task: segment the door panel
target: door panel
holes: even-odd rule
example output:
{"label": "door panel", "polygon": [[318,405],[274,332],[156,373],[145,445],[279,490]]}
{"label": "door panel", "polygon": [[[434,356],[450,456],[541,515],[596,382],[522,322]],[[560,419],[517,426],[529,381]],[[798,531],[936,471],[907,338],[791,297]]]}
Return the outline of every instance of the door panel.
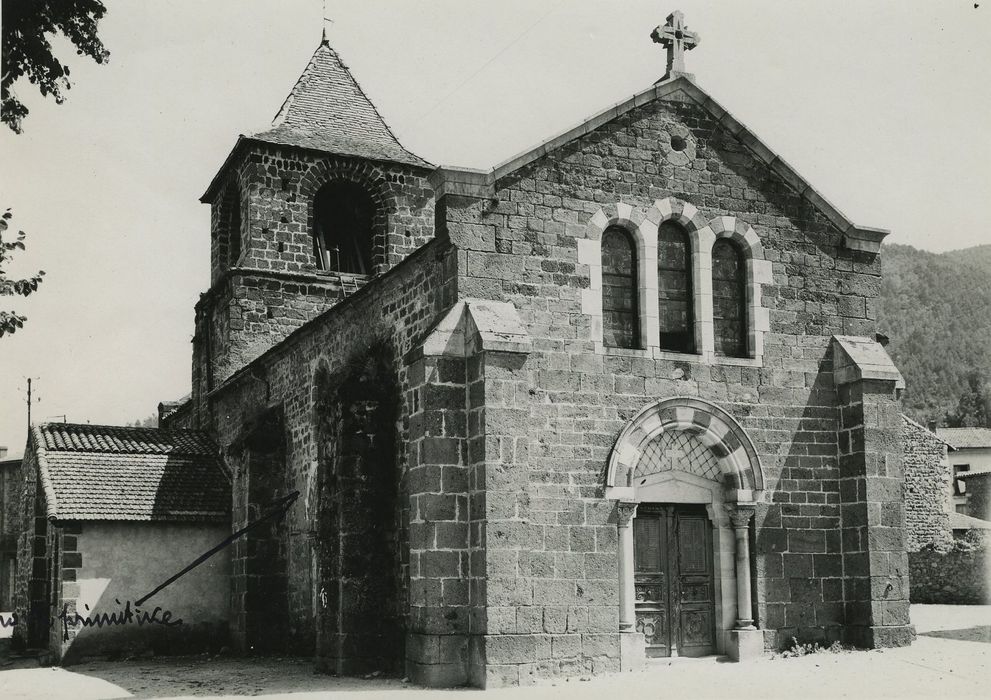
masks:
{"label": "door panel", "polygon": [[644,633],[647,656],[669,656],[671,643],[669,605],[670,599],[666,541],[667,541],[668,522],[662,513],[648,510],[643,518],[634,518],[635,563],[636,631]]}
{"label": "door panel", "polygon": [[636,630],[645,634],[647,656],[699,656],[714,653],[714,607],[711,527],[703,506],[664,506],[656,504],[641,504],[634,520],[636,615]]}
{"label": "door panel", "polygon": [[704,509],[676,509],[675,514],[679,569],[678,573],[679,625],[678,648],[680,656],[699,656],[714,653],[714,631],[711,527]]}

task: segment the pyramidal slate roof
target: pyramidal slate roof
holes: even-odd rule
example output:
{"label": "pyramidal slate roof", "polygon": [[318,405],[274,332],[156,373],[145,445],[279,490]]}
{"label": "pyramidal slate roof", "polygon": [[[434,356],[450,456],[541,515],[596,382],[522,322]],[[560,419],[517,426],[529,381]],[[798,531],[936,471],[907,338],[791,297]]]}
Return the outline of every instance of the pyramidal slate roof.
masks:
{"label": "pyramidal slate roof", "polygon": [[51,519],[65,520],[136,521],[224,521],[230,517],[231,490],[214,442],[202,431],[51,423],[32,428],[32,438],[37,457],[40,480],[46,499],[46,515]]}
{"label": "pyramidal slate roof", "polygon": [[283,145],[297,146],[357,157],[391,161],[425,167],[432,167],[428,162],[411,153],[402,146],[336,52],[324,40],[317,49],[276,116],[272,129],[248,136],[253,139]]}

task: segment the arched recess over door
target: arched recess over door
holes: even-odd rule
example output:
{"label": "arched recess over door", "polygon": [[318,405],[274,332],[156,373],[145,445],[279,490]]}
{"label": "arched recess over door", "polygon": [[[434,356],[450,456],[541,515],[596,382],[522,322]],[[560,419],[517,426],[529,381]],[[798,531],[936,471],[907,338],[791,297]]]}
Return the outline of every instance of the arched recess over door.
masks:
{"label": "arched recess over door", "polygon": [[[649,653],[663,643],[656,631],[659,618],[673,620],[671,610],[656,606],[667,597],[652,595],[651,583],[637,552],[650,552],[650,520],[656,521],[658,507],[672,514],[689,507],[698,512],[703,506],[708,517],[711,545],[704,548],[674,549],[669,562],[682,561],[682,553],[689,552],[688,559],[708,564],[706,604],[698,612],[711,626],[704,653],[725,653],[736,659],[760,653],[762,632],[756,628],[751,585],[752,562],[749,546],[749,524],[766,485],[759,457],[748,435],[734,418],[713,403],[690,397],[672,397],[645,407],[622,429],[608,461],[605,497],[617,501],[620,608],[619,632],[642,634]],[[668,568],[659,574],[664,581],[680,580],[682,569]],[[666,628],[669,646],[678,633],[673,622]],[[635,522],[644,525],[634,536]],[[663,536],[657,546],[664,548]]]}
{"label": "arched recess over door", "polygon": [[609,459],[606,482],[607,498],[624,499],[634,497],[636,469],[649,445],[662,433],[669,431],[684,431],[697,437],[712,453],[721,473],[727,502],[753,502],[764,488],[764,477],[759,458],[749,437],[736,420],[725,411],[714,404],[693,397],[673,397],[650,405],[641,410],[621,431]]}

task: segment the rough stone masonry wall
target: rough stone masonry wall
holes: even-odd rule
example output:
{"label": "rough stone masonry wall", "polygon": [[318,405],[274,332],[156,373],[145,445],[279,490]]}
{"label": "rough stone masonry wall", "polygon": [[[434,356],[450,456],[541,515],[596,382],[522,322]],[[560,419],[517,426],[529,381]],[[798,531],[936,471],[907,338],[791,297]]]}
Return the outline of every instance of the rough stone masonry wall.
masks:
{"label": "rough stone masonry wall", "polygon": [[953,540],[949,520],[949,511],[952,485],[950,469],[946,454],[946,444],[930,431],[903,416],[902,432],[904,449],[906,539],[907,550],[912,553],[928,545],[938,551],[949,550]]}
{"label": "rough stone masonry wall", "polygon": [[[791,636],[825,640],[841,638],[844,620],[837,452],[837,395],[833,385],[829,339],[832,334],[874,336],[881,267],[878,257],[842,248],[840,233],[697,106],[686,102],[642,106],[537,160],[497,183],[495,200],[446,196],[438,204],[439,217],[459,249],[460,287],[464,295],[511,301],[520,311],[534,342],[534,351],[513,376],[529,390],[512,394],[500,419],[522,453],[488,440],[487,469],[517,476],[515,481],[488,487],[486,520],[488,635],[514,641],[486,646],[487,684],[528,682],[531,678],[619,668],[616,617],[599,612],[617,605],[616,523],[612,505],[602,500],[606,460],[619,431],[643,405],[670,396],[695,396],[714,401],[729,411],[752,437],[763,463],[770,496],[756,510],[756,608],[769,645],[783,645]],[[589,268],[578,264],[577,241],[587,236],[587,222],[600,209],[622,202],[642,213],[668,195],[694,204],[706,219],[733,214],[754,228],[773,267],[774,284],[764,286],[762,303],[771,313],[762,366],[726,362],[708,366],[690,358],[655,359],[640,350],[593,353],[590,317],[581,313],[580,291],[590,285]],[[688,166],[670,165],[661,146],[676,131],[688,133],[698,149]]]}
{"label": "rough stone masonry wall", "polygon": [[923,550],[909,553],[911,597],[912,603],[985,605],[991,603],[991,557],[986,543],[982,546],[958,546],[948,551]]}
{"label": "rough stone masonry wall", "polygon": [[242,427],[238,439],[225,448],[225,461],[233,477],[242,487],[233,495],[232,520],[236,523],[258,522],[256,526],[232,542],[230,550],[232,569],[230,580],[231,615],[230,627],[232,645],[241,653],[309,653],[312,639],[308,635],[290,638],[288,620],[288,552],[289,540],[285,518],[263,518],[275,508],[274,503],[289,492],[284,468],[286,435],[282,411],[276,407],[260,413]]}
{"label": "rough stone masonry wall", "polygon": [[29,441],[21,469],[22,487],[16,515],[18,523],[18,556],[14,598],[14,612],[17,617],[17,624],[12,632],[16,646],[40,648],[47,646],[50,609],[48,605],[48,521],[45,515],[44,501],[39,492],[40,488],[38,472],[37,456]]}
{"label": "rough stone masonry wall", "polygon": [[398,444],[396,435],[399,400],[391,348],[379,344],[335,377],[321,367],[315,386],[320,479],[319,541],[321,546],[321,624],[317,631],[318,668],[340,674],[354,675],[374,672],[403,673],[404,667],[405,624],[408,557],[403,545],[408,541],[407,504],[398,502],[404,484],[397,467]]}
{"label": "rough stone masonry wall", "polygon": [[[320,313],[358,290],[369,276],[319,271],[313,249],[313,200],[320,187],[330,180],[345,179],[366,187],[378,207],[374,228],[375,274],[383,274],[433,237],[433,195],[423,169],[333,156],[311,151],[257,144],[245,149],[226,175],[226,181],[212,204],[212,289],[197,303],[193,378],[195,414],[203,420],[207,419],[200,397]],[[227,249],[232,233],[226,230],[231,197],[229,188],[238,188],[242,206],[241,227],[242,252],[236,273],[231,272]]]}
{"label": "rough stone masonry wall", "polygon": [[[242,253],[240,266],[253,269],[306,273],[319,273],[313,247],[313,199],[320,187],[328,181],[343,179],[363,185],[378,206],[380,217],[375,222],[373,254],[376,258],[376,274],[385,272],[433,238],[433,192],[425,180],[426,171],[422,168],[329,155],[321,152],[255,143],[245,148],[226,174],[224,186],[213,196],[211,221],[213,245],[218,246],[227,238],[225,208],[231,198],[229,190],[237,189],[242,206]],[[211,256],[216,262],[214,281],[228,270],[223,266],[235,263],[218,251]]]}
{"label": "rough stone masonry wall", "polygon": [[364,277],[291,273],[279,271],[252,272],[239,270],[227,274],[205,295],[197,306],[197,335],[209,339],[209,366],[204,368],[210,387],[218,386],[235,372],[304,324],[357,290],[368,281]]}
{"label": "rough stone masonry wall", "polygon": [[[267,408],[280,405],[284,412],[287,437],[284,476],[287,490],[297,490],[302,494],[287,515],[289,637],[314,643],[315,619],[324,615],[320,597],[321,581],[312,577],[322,567],[315,538],[319,530],[321,468],[321,454],[316,433],[319,421],[313,389],[318,368],[333,377],[342,374],[346,367],[364,357],[372,346],[385,345],[396,355],[389,360],[396,369],[396,385],[402,389],[410,386],[409,369],[402,359],[426,332],[439,313],[454,303],[454,259],[440,241],[423,247],[379,280],[323,315],[264,356],[213,396],[218,442],[223,448],[237,441],[242,427]],[[416,410],[407,394],[399,408],[397,445],[411,445],[410,416]],[[400,486],[406,488],[407,469],[412,460],[407,448],[397,454]],[[234,484],[235,502],[244,496],[245,482],[236,477]],[[412,502],[415,494],[400,491],[399,502]],[[415,576],[412,562],[402,576],[405,581]],[[400,558],[410,544],[398,542]],[[403,589],[401,599],[405,601],[410,593]],[[405,512],[398,516],[409,520],[411,515]],[[235,521],[235,530],[246,523]]]}

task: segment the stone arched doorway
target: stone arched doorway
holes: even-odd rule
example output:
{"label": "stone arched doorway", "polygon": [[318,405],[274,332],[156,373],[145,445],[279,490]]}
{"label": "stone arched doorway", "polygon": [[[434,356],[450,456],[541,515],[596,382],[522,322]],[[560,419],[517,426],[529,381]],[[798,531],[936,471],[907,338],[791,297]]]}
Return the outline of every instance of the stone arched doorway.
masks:
{"label": "stone arched doorway", "polygon": [[[764,491],[764,477],[756,451],[745,431],[727,412],[715,405],[697,398],[677,397],[653,403],[639,412],[621,432],[609,459],[605,498],[617,501],[619,536],[620,632],[624,634],[624,657],[645,649],[665,655],[682,654],[678,640],[690,647],[686,636],[678,636],[678,625],[711,626],[709,641],[694,642],[688,653],[725,653],[736,659],[759,655],[762,649],[762,633],[755,628],[751,592],[751,560],[748,531],[754,510]],[[683,551],[657,556],[657,561],[673,562],[655,572],[647,562],[650,537],[658,537],[657,551],[682,547]],[[661,623],[669,630],[666,644],[653,634]],[[677,567],[687,561],[694,562],[695,571]]]}

